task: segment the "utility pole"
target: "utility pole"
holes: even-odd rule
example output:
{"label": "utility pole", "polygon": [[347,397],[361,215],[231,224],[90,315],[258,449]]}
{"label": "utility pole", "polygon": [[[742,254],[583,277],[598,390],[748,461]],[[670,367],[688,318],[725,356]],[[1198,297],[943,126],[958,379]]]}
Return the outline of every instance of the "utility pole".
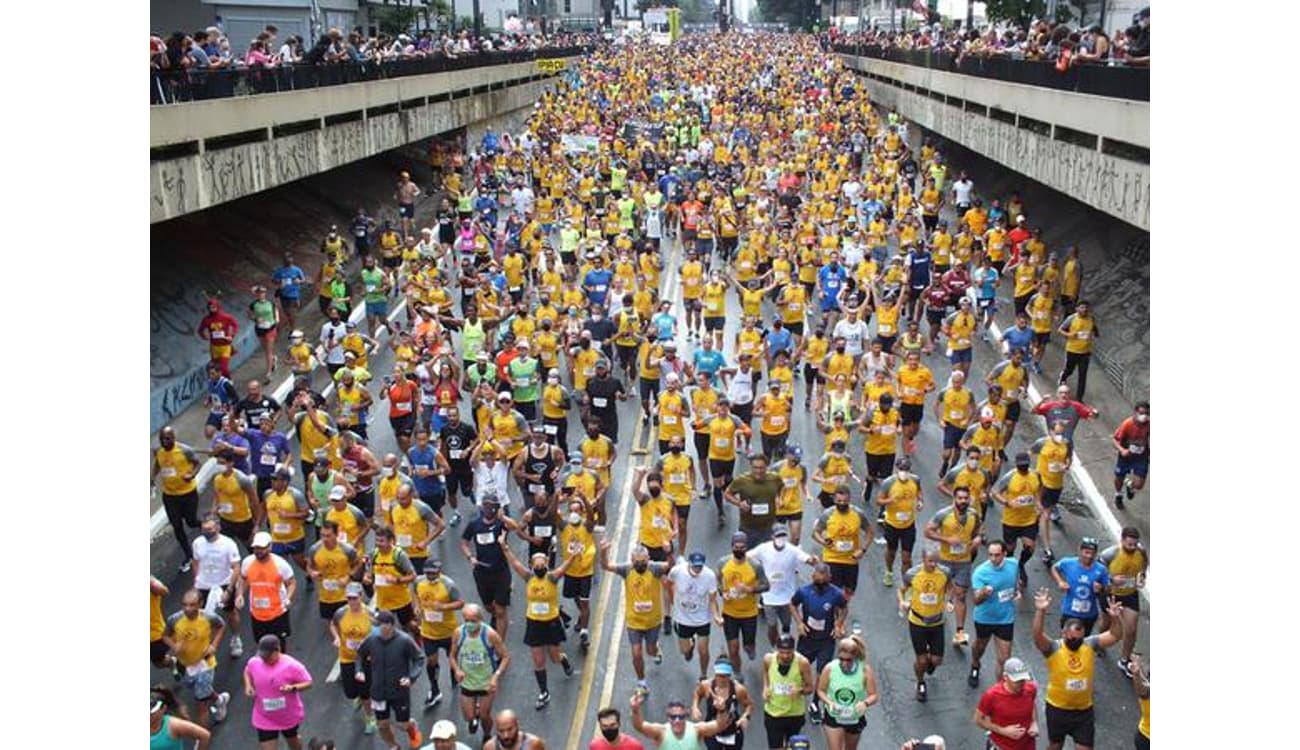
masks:
{"label": "utility pole", "polygon": [[479,0],[472,0],[473,26],[473,32],[475,37],[478,38],[482,36],[482,24]]}

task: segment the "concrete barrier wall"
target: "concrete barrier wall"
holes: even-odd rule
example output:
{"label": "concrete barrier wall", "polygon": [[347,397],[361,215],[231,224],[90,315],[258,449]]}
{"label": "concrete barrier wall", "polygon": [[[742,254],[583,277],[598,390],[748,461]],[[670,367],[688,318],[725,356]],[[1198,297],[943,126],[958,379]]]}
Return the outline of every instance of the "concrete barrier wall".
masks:
{"label": "concrete barrier wall", "polygon": [[888,77],[901,82],[980,104],[1108,138],[1150,148],[1150,102],[1121,99],[1008,82],[865,57],[842,55],[846,65],[857,70]]}
{"label": "concrete barrier wall", "polygon": [[1040,135],[1034,132],[871,79],[864,79],[872,101],[897,111],[899,115],[962,145],[1013,170],[1143,230],[1149,231],[1150,165],[1119,158]]}
{"label": "concrete barrier wall", "polygon": [[329,126],[312,131],[150,163],[150,221],[154,224],[294,181],[403,146],[409,143],[509,113],[529,109],[550,82],[541,80],[450,101],[438,101],[425,106]]}

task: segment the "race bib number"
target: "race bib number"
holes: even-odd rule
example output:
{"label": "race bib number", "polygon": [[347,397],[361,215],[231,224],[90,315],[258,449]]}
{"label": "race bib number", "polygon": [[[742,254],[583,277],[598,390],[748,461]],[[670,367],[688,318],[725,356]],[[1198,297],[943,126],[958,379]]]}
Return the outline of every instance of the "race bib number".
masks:
{"label": "race bib number", "polygon": [[410,411],[412,407],[412,402],[408,401],[402,401],[400,402],[395,402],[394,405],[395,409],[399,411]]}
{"label": "race bib number", "polygon": [[274,466],[277,462],[277,456],[274,454],[262,454],[260,457],[260,464],[264,466]]}
{"label": "race bib number", "polygon": [[257,609],[269,609],[271,606],[271,599],[268,597],[255,597],[252,601],[253,607]]}
{"label": "race bib number", "polygon": [[1013,601],[1016,593],[1014,588],[1010,589],[1004,589],[997,592],[998,602],[1005,603]]}
{"label": "race bib number", "polygon": [[1023,495],[1025,496],[1020,496],[1014,499],[1014,505],[1018,507],[1026,507],[1034,504],[1035,500],[1034,496],[1030,495]]}
{"label": "race bib number", "polygon": [[449,457],[453,460],[458,460],[462,459],[465,455],[465,451],[462,449],[450,449],[449,452]]}
{"label": "race bib number", "polygon": [[660,529],[665,529],[669,528],[669,524],[666,518],[657,515],[652,518],[651,526],[655,528]]}
{"label": "race bib number", "polygon": [[359,639],[345,639],[345,644],[348,650],[355,650],[360,646],[361,640]]}
{"label": "race bib number", "polygon": [[225,502],[218,505],[219,513],[224,514],[229,514],[233,513],[234,507],[232,503]]}
{"label": "race bib number", "polygon": [[543,430],[545,434],[553,436],[558,434],[558,426],[553,424],[544,425]]}
{"label": "race bib number", "polygon": [[678,420],[676,416],[672,415],[664,415],[661,420],[662,424],[667,425],[674,425],[678,424]]}
{"label": "race bib number", "polygon": [[550,603],[542,601],[544,602],[529,602],[529,613],[536,616],[545,616],[550,614]]}
{"label": "race bib number", "polygon": [[784,425],[786,420],[785,416],[779,415],[773,415],[770,417],[770,421],[773,426],[779,427]]}
{"label": "race bib number", "polygon": [[548,538],[552,536],[553,532],[553,527],[548,525],[544,526],[539,526],[535,527],[534,536],[541,538]]}
{"label": "race bib number", "polygon": [[545,490],[545,486],[540,484],[529,483],[528,486],[528,491],[532,494],[536,494]]}
{"label": "race bib number", "polygon": [[1145,450],[1145,446],[1141,445],[1132,445],[1132,444],[1127,447],[1131,454],[1138,455],[1143,454]]}
{"label": "race bib number", "polygon": [[1084,599],[1074,599],[1071,603],[1070,610],[1076,613],[1087,613],[1091,611],[1091,601]]}
{"label": "race bib number", "polygon": [[882,425],[880,429],[882,435],[891,435],[895,434],[897,428],[893,425]]}
{"label": "race bib number", "polygon": [[423,618],[426,622],[433,623],[442,623],[444,620],[444,612],[440,610],[423,610]]}
{"label": "race bib number", "polygon": [[773,685],[773,691],[776,695],[789,696],[795,694],[795,686],[790,683],[777,683]]}
{"label": "race bib number", "polygon": [[1064,465],[1059,462],[1049,462],[1048,467],[1049,472],[1056,473],[1061,473],[1064,469]]}
{"label": "race bib number", "polygon": [[478,545],[490,545],[496,542],[496,537],[490,532],[480,532],[475,535],[475,540]]}
{"label": "race bib number", "polygon": [[964,348],[969,347],[972,341],[968,338],[957,338],[955,343],[957,347]]}
{"label": "race bib number", "polygon": [[734,746],[736,743],[736,737],[733,733],[732,735],[716,735],[715,740],[722,745]]}
{"label": "race bib number", "polygon": [[687,482],[685,473],[670,473],[668,477],[669,483],[678,484],[684,484]]}
{"label": "race bib number", "polygon": [[724,448],[729,447],[731,442],[729,438],[715,438],[715,445],[720,448]]}
{"label": "race bib number", "polygon": [[1073,678],[1065,680],[1065,690],[1073,692],[1080,692],[1088,690],[1088,680],[1085,678]]}
{"label": "race bib number", "polygon": [[633,608],[636,613],[648,613],[652,611],[653,607],[653,601],[640,600],[633,603]]}
{"label": "race bib number", "polygon": [[1077,340],[1085,341],[1089,339],[1091,335],[1089,331],[1078,331],[1077,334]]}
{"label": "race bib number", "polygon": [[964,554],[966,551],[966,545],[962,543],[958,543],[949,545],[950,553],[954,555]]}
{"label": "race bib number", "polygon": [[751,505],[751,515],[767,515],[770,511],[770,503],[756,503]]}
{"label": "race bib number", "polygon": [[291,524],[283,522],[278,522],[273,524],[272,529],[275,534],[283,535],[291,533],[292,528]]}
{"label": "race bib number", "polygon": [[897,521],[904,522],[911,518],[911,511],[895,511],[894,516]]}
{"label": "race bib number", "polygon": [[809,617],[807,620],[808,627],[813,630],[821,631],[826,629],[826,623],[824,619],[820,618]]}
{"label": "race bib number", "polygon": [[322,579],[322,588],[327,591],[334,592],[342,590],[344,586],[344,581],[336,579]]}
{"label": "race bib number", "polygon": [[939,596],[937,593],[921,593],[918,598],[921,604],[927,606],[933,606],[938,604]]}
{"label": "race bib number", "polygon": [[274,712],[286,709],[286,698],[281,695],[276,697],[268,697],[262,699],[262,710],[268,712]]}
{"label": "race bib number", "polygon": [[377,574],[374,578],[374,582],[375,586],[389,586],[393,585],[394,581],[393,577],[385,574]]}
{"label": "race bib number", "polygon": [[835,551],[845,553],[854,551],[854,540],[836,540],[834,547]]}
{"label": "race bib number", "polygon": [[608,399],[603,397],[596,397],[592,399],[592,404],[597,408],[603,408],[607,407],[608,403]]}
{"label": "race bib number", "polygon": [[792,477],[788,477],[783,479],[783,483],[786,488],[793,488],[797,486],[798,482],[797,478]]}
{"label": "race bib number", "polygon": [[371,700],[370,702],[371,708],[375,711],[384,711],[387,709],[387,705],[386,701],[382,700]]}
{"label": "race bib number", "polygon": [[177,472],[176,468],[172,467],[163,467],[160,472],[160,475],[165,478],[172,478],[177,476]]}
{"label": "race bib number", "polygon": [[398,546],[409,547],[413,545],[413,537],[409,534],[398,534],[396,537]]}

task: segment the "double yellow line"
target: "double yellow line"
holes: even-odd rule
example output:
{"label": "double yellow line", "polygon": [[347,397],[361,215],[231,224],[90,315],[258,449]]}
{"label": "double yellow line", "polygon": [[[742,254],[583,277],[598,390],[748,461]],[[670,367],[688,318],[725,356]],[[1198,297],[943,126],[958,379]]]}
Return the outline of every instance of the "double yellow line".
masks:
{"label": "double yellow line", "polygon": [[[573,720],[564,750],[579,750],[591,698],[604,628],[611,604],[615,605],[613,631],[609,646],[605,677],[601,692],[600,707],[608,706],[611,700],[620,642],[619,635],[623,623],[624,611],[617,600],[611,601],[611,597],[622,594],[613,590],[613,582],[618,577],[603,571],[597,598],[592,609],[596,620],[592,629],[591,641],[594,646],[585,662]],[[610,554],[616,557],[625,537],[633,538],[638,534],[640,514],[633,511],[630,524],[627,520],[636,468],[649,462],[649,451],[635,452],[641,447],[643,435],[648,436],[644,421],[638,417],[634,428],[626,473],[613,526],[614,532]],[[681,253],[680,242],[675,240],[670,261],[664,263],[665,274],[678,267]],[[672,297],[681,290],[675,275],[668,275],[664,282],[665,299]]]}

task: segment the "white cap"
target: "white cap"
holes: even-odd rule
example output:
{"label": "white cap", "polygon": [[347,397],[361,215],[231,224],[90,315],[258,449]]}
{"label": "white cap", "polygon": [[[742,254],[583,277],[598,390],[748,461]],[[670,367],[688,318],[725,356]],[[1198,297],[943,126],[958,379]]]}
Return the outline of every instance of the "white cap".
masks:
{"label": "white cap", "polygon": [[271,536],[268,532],[262,531],[255,534],[251,546],[252,548],[265,547],[271,546],[272,540]]}
{"label": "white cap", "polygon": [[457,731],[454,723],[446,719],[435,722],[430,730],[430,738],[436,740],[454,739],[457,735]]}
{"label": "white cap", "polygon": [[980,419],[993,419],[995,416],[994,412],[992,408],[985,406],[980,412]]}
{"label": "white cap", "polygon": [[344,499],[346,496],[346,489],[341,486],[335,486],[330,490],[329,497],[330,501],[335,500]]}

